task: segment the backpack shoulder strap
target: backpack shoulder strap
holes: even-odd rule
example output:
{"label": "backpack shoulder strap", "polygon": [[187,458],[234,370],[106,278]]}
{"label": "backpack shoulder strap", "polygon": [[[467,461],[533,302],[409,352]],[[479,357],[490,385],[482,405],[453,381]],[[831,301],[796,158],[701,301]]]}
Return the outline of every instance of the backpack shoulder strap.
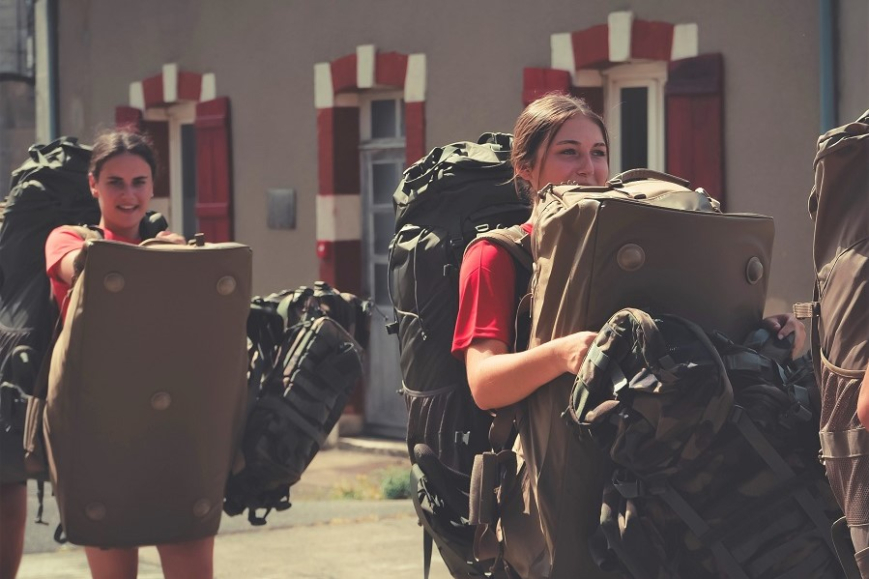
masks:
{"label": "backpack shoulder strap", "polygon": [[531,242],[530,235],[519,225],[515,225],[510,227],[488,231],[477,236],[468,246],[468,249],[474,244],[484,239],[506,249],[514,259],[518,263],[526,270],[531,272],[533,261],[531,250]]}

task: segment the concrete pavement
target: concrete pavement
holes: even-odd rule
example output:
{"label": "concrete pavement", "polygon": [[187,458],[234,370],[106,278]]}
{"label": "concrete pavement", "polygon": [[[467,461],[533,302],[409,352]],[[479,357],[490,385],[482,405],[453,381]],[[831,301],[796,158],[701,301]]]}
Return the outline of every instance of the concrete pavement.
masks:
{"label": "concrete pavement", "polygon": [[[292,508],[284,512],[270,514],[266,527],[251,527],[244,516],[223,517],[215,548],[215,577],[219,579],[258,578],[348,579],[352,578],[413,579],[422,577],[422,533],[410,500],[359,500],[334,498],[338,496],[364,496],[386,472],[395,473],[408,466],[403,442],[343,438],[335,449],[320,451],[291,493]],[[56,545],[51,538],[58,519],[55,501],[47,498],[45,519],[52,524],[43,527],[29,522],[24,555],[18,579],[86,579],[90,577],[83,551],[80,547]],[[163,577],[155,547],[145,547],[140,550],[139,579],[151,579]],[[432,565],[431,579],[449,579],[449,573],[436,553]],[[36,508],[34,495],[29,504],[31,520]]]}

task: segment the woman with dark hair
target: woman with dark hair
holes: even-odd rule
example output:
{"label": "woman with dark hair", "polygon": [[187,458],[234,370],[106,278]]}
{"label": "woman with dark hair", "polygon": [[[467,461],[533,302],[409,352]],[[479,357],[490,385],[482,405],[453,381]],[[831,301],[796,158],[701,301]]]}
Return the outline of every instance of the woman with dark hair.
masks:
{"label": "woman with dark hair", "polygon": [[[100,228],[105,239],[123,243],[138,244],[140,240],[139,226],[147,211],[149,202],[153,195],[154,179],[157,169],[155,153],[150,141],[144,136],[127,130],[113,130],[101,134],[94,143],[89,172],[90,190],[99,203],[101,214]],[[61,316],[65,317],[67,296],[74,276],[74,263],[84,244],[80,235],[70,228],[62,226],[50,233],[46,243],[46,266],[54,298],[61,307]],[[170,579],[211,579],[213,575],[213,554],[214,536],[188,542],[157,545],[165,578]],[[135,579],[138,569],[138,548],[102,549],[94,547],[84,547],[93,579]],[[186,241],[180,235],[164,231],[156,235],[164,241],[182,244]]]}
{"label": "woman with dark hair", "polygon": [[[461,266],[459,309],[453,344],[453,354],[465,361],[470,389],[476,403],[481,409],[498,409],[524,400],[539,388],[565,373],[576,374],[596,336],[593,331],[582,331],[552,340],[530,349],[513,351],[512,345],[526,343],[528,336],[516,336],[516,313],[522,295],[516,295],[518,271],[510,254],[499,245],[484,240],[470,246]],[[609,136],[603,121],[583,100],[560,94],[549,94],[528,105],[515,123],[512,156],[517,192],[532,204],[532,216],[521,227],[530,234],[538,206],[537,192],[548,184],[574,183],[579,185],[604,186],[609,178]],[[531,512],[538,508],[549,561],[527,575],[585,579],[614,576],[600,570],[591,560],[586,542],[599,517],[602,469],[593,463],[573,479],[581,488],[563,489],[569,497],[540,496],[536,485],[538,473],[523,473],[521,454],[536,446],[537,441],[523,441],[520,436],[520,477],[530,477],[530,496],[535,505],[524,505]],[[790,313],[764,319],[766,327],[779,333],[779,338],[796,332],[796,352],[804,342],[805,330]],[[570,534],[566,541],[560,535],[557,544],[564,550],[556,553],[554,536],[562,532]],[[558,416],[551,416],[551,428],[566,427]],[[569,521],[557,520],[564,511]],[[546,469],[559,469],[559,465],[547,464]],[[594,455],[593,449],[583,454]],[[509,528],[502,531],[509,536]]]}

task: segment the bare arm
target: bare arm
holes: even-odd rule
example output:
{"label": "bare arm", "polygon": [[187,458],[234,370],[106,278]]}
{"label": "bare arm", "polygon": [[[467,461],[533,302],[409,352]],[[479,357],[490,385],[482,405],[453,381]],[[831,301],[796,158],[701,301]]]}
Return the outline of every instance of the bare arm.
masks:
{"label": "bare arm", "polygon": [[858,397],[857,406],[857,414],[860,422],[864,428],[869,428],[869,366],[867,368]]}
{"label": "bare arm", "polygon": [[473,341],[466,351],[465,360],[470,389],[476,404],[483,409],[501,408],[517,402],[527,397],[538,388],[564,373],[577,373],[588,350],[597,335],[593,332],[580,332],[559,338],[523,352],[509,353],[507,345],[499,340],[483,339]]}

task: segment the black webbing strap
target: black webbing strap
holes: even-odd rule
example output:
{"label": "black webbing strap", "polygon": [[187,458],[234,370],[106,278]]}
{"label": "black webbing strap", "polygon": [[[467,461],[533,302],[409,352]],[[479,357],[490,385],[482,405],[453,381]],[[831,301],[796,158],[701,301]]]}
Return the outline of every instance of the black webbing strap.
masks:
{"label": "black webbing strap", "polygon": [[[750,419],[744,409],[738,406],[734,406],[732,420],[742,435],[781,481],[785,481],[796,477],[795,473],[761,433]],[[822,507],[808,492],[804,487],[794,491],[792,495],[816,527],[832,552],[835,550],[829,530],[829,522]]]}
{"label": "black webbing strap", "polygon": [[[663,487],[664,491],[658,495],[683,521],[700,540],[706,544],[705,538],[710,536],[711,529],[703,518],[668,484]],[[730,551],[726,548],[720,540],[709,541],[708,547],[726,573],[729,579],[749,579]]]}
{"label": "black webbing strap", "polygon": [[433,537],[428,533],[427,529],[423,528],[423,538],[424,542],[423,549],[423,556],[424,558],[423,563],[424,579],[429,579],[433,548]]}

